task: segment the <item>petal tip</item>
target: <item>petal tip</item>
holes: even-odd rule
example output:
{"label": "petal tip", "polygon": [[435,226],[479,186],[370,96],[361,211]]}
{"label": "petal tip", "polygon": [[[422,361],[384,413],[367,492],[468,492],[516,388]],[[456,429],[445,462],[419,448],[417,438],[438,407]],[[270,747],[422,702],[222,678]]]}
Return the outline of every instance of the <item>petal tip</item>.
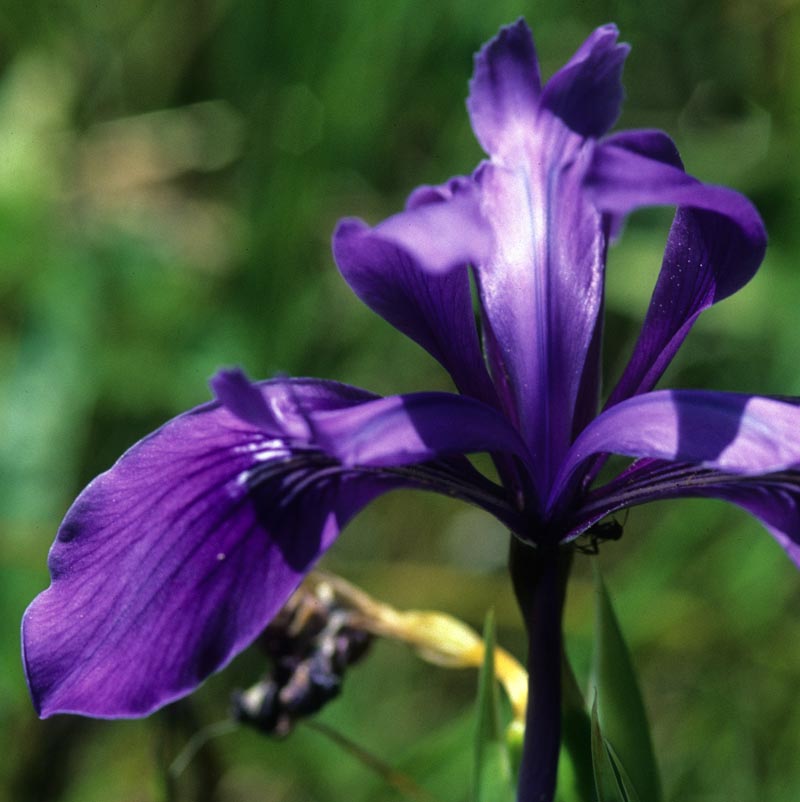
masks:
{"label": "petal tip", "polygon": [[346,217],[340,219],[336,225],[332,237],[333,248],[335,249],[337,243],[348,236],[368,230],[369,226],[361,219],[356,217]]}
{"label": "petal tip", "polygon": [[209,385],[218,399],[221,391],[223,394],[230,385],[245,383],[249,385],[250,381],[244,370],[238,365],[231,366],[218,369],[209,381]]}
{"label": "petal tip", "polygon": [[541,87],[538,64],[532,33],[522,16],[517,21],[504,27],[475,54],[473,75],[469,83],[467,107],[477,139],[487,153],[500,155],[515,146],[521,131],[534,120]]}
{"label": "petal tip", "polygon": [[210,379],[209,383],[217,401],[229,411],[242,420],[266,431],[277,431],[281,428],[257,386],[253,384],[242,368],[234,367],[221,369]]}
{"label": "petal tip", "polygon": [[549,80],[542,94],[541,105],[563,121],[569,128],[584,137],[600,137],[612,127],[619,115],[624,94],[621,80],[624,63],[631,48],[627,43],[617,43],[619,32],[615,24],[607,24],[594,30],[564,67]]}

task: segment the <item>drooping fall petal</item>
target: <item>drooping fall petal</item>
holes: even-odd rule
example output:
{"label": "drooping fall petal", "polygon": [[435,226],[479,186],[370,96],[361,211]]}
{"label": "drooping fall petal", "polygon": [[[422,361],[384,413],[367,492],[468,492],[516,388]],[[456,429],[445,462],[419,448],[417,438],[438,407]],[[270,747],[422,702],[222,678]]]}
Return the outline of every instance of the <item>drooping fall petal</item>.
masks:
{"label": "drooping fall petal", "polygon": [[[33,699],[41,716],[65,711],[104,717],[141,716],[190,691],[254,640],[354,514],[377,495],[400,486],[434,490],[470,500],[502,514],[502,497],[487,480],[479,484],[469,463],[427,464],[414,473],[346,465],[325,449],[316,429],[336,426],[336,415],[374,406],[374,396],[351,387],[322,381],[290,380],[250,384],[240,372],[228,370],[212,382],[222,403],[208,404],[179,416],[129,450],[110,470],[89,484],[68,512],[50,554],[51,586],[31,604],[23,621],[23,643],[26,672]],[[373,447],[382,449],[385,463],[408,463],[408,443],[414,438],[412,421],[379,434],[370,420]],[[347,432],[338,444],[365,442],[356,418],[346,416]],[[444,434],[446,453],[457,453],[457,431],[434,426],[428,437]],[[490,414],[497,414],[478,402],[447,396]],[[420,457],[430,460],[438,454],[429,442]],[[392,459],[392,447],[406,457]]]}
{"label": "drooping fall petal", "polygon": [[567,541],[605,517],[619,510],[651,502],[682,498],[709,498],[721,500],[737,505],[751,514],[763,524],[796,565],[800,568],[800,470],[784,470],[757,476],[738,475],[701,467],[692,463],[678,463],[655,459],[642,459],[635,462],[619,476],[593,491],[573,516],[571,524],[564,533]]}
{"label": "drooping fall petal", "polygon": [[745,476],[754,476],[790,469],[800,465],[800,405],[767,397],[709,391],[665,390],[638,395],[605,410],[577,437],[563,466],[553,496],[554,501],[567,485],[572,473],[593,454],[612,453],[631,457],[673,461]]}

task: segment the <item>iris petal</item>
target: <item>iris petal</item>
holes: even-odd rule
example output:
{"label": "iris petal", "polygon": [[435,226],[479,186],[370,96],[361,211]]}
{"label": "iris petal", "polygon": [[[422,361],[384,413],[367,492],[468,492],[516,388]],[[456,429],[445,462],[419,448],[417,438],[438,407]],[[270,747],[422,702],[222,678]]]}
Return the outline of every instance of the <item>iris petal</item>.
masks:
{"label": "iris petal", "polygon": [[790,469],[800,465],[800,442],[796,436],[800,428],[800,405],[766,397],[722,392],[677,390],[646,393],[621,402],[600,414],[577,438],[561,471],[554,497],[564,490],[570,477],[587,458],[598,453],[613,453],[634,457],[694,463],[697,467],[714,469],[733,474],[752,476]]}
{"label": "iris petal", "polygon": [[713,498],[735,504],[748,512],[761,522],[793,561],[800,568],[800,471],[793,470],[777,472],[755,477],[734,475],[711,469],[698,469],[697,465],[645,459],[636,462],[619,477],[594,491],[572,521],[567,540],[572,538],[606,516],[621,509],[655,501],[679,498]]}
{"label": "iris petal", "polygon": [[[498,114],[510,130],[489,147],[493,160],[474,175],[481,191],[481,209],[494,234],[490,258],[476,265],[476,276],[490,345],[489,356],[496,383],[509,387],[513,401],[505,411],[516,422],[536,460],[534,482],[544,497],[574,434],[595,413],[598,391],[599,317],[602,307],[606,237],[605,222],[582,187],[593,145],[590,138],[603,134],[618,116],[622,95],[620,78],[627,47],[616,44],[617,29],[607,25],[591,34],[567,65],[549,80],[537,99],[535,117],[527,113],[535,97],[531,89],[516,118]],[[532,45],[525,59],[513,59],[507,30],[478,57],[473,87],[482,86],[490,65],[497,87],[519,86],[524,61],[534,59]],[[485,136],[485,117],[475,115],[472,95],[473,124],[483,144]],[[480,106],[489,105],[487,91]],[[497,99],[494,109],[506,108]]]}
{"label": "iris petal", "polygon": [[[61,526],[49,560],[53,584],[31,604],[22,623],[26,673],[36,707],[43,716],[63,711],[110,717],[143,715],[193,689],[210,673],[222,667],[257,636],[350,517],[370,499],[392,486],[380,477],[352,478],[326,472],[332,460],[296,451],[294,446],[242,420],[223,406],[210,404],[178,417],[128,451],[114,467],[91,483],[76,500]],[[312,394],[326,394],[331,404],[351,403],[352,392],[328,385]],[[302,493],[292,491],[304,480],[307,485]],[[291,391],[304,396],[302,383]]]}
{"label": "iris petal", "polygon": [[426,270],[433,272],[444,272],[469,264],[480,264],[487,258],[492,246],[492,233],[481,212],[479,192],[474,181],[464,178],[455,178],[435,190],[424,188],[425,194],[421,195],[419,189],[413,196],[406,209],[382,222],[372,230],[374,235],[403,249]]}
{"label": "iris petal", "polygon": [[761,479],[735,483],[722,480],[719,484],[706,486],[703,490],[691,495],[711,497],[730,502],[744,509],[758,519],[773,536],[794,563],[800,568],[800,472],[791,472],[786,474],[765,477]]}
{"label": "iris petal", "polygon": [[591,34],[566,65],[553,75],[546,85],[541,98],[541,108],[556,116],[570,129],[582,137],[600,137],[609,130],[619,115],[624,92],[621,81],[622,69],[630,48],[624,44],[617,44],[618,31],[615,25],[606,25],[597,29]]}
{"label": "iris petal", "polygon": [[391,467],[429,461],[436,458],[478,452],[500,452],[514,455],[530,466],[531,460],[524,443],[517,432],[495,409],[474,400],[453,394],[429,392],[389,397],[361,404],[350,409],[313,414],[316,438],[325,449],[347,465]]}
{"label": "iris petal", "polygon": [[475,135],[486,153],[501,156],[519,148],[528,136],[536,117],[539,95],[541,90],[538,63],[530,30],[524,20],[520,20],[504,28],[476,54],[474,70],[467,105]]}
{"label": "iris petal", "polygon": [[[50,554],[51,586],[31,604],[22,623],[26,675],[39,714],[71,712],[103,717],[141,716],[191,691],[254,640],[352,516],[378,494],[400,487],[428,489],[467,499],[502,517],[509,509],[500,492],[464,461],[429,462],[420,467],[385,469],[345,465],[325,448],[325,428],[345,420],[350,439],[342,437],[337,443],[364,443],[364,432],[348,409],[374,409],[374,396],[352,387],[313,380],[274,381],[252,386],[239,371],[227,371],[212,382],[225,404],[211,403],[179,416],[129,450],[110,470],[89,484],[68,512]],[[384,452],[403,451],[413,437],[410,421],[402,433],[396,425],[380,442]],[[450,430],[444,451],[457,453],[454,430]],[[489,407],[452,395],[458,401],[495,415]],[[412,460],[388,457],[384,462],[405,465]],[[435,447],[415,456],[436,457]]]}
{"label": "iris petal", "polygon": [[[333,251],[338,266],[344,278],[362,301],[391,324],[421,345],[449,371],[459,391],[491,403],[496,397],[482,357],[474,315],[467,267],[463,265],[444,273],[433,273],[424,269],[409,252],[378,236],[373,235],[367,225],[355,220],[345,220],[339,223],[333,238]],[[442,196],[432,188],[425,188],[435,200],[426,202],[439,202]],[[414,207],[425,205],[419,191]]]}
{"label": "iris petal", "polygon": [[580,189],[585,153],[548,147],[531,164],[514,170],[489,164],[480,174],[484,213],[495,231],[496,246],[490,259],[477,267],[476,274],[486,329],[491,332],[494,376],[507,377],[515,406],[506,412],[519,427],[537,463],[535,473],[540,492],[545,491],[573,436],[575,408],[582,388],[588,397],[596,397],[596,388],[583,385],[602,306],[605,245],[600,216]]}
{"label": "iris petal", "polygon": [[662,266],[641,332],[626,370],[609,398],[609,405],[653,388],[702,311],[737,291],[752,278],[763,258],[766,245],[766,234],[758,213],[744,197],[729,189],[703,184],[683,171],[677,152],[667,136],[658,132],[629,132],[611,137],[596,149],[585,181],[599,208],[616,219],[641,205],[679,205],[669,236]]}

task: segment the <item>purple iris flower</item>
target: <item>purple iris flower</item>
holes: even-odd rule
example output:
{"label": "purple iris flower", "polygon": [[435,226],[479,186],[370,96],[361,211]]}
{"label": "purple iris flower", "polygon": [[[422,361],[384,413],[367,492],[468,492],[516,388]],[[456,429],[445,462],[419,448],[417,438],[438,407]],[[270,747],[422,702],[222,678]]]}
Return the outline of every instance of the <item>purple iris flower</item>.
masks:
{"label": "purple iris flower", "polygon": [[[616,510],[659,499],[702,496],[728,500],[753,514],[800,565],[800,406],[789,400],[721,392],[653,389],[701,311],[744,286],[765,255],[766,234],[757,212],[743,196],[686,175],[671,139],[654,130],[607,133],[617,119],[622,98],[621,73],[628,50],[610,24],[594,31],[565,66],[542,86],[531,33],[522,20],[504,29],[477,54],[467,104],[475,135],[488,156],[471,175],[412,192],[404,211],[373,227],[352,219],[341,221],[332,240],[335,259],[344,278],[362,301],[433,355],[451,375],[459,393],[429,392],[380,398],[360,389],[324,380],[283,378],[253,384],[238,370],[221,371],[211,381],[217,399],[175,418],[137,444],[82,492],[67,514],[48,558],[53,584],[32,603],[23,620],[24,662],[35,707],[43,717],[62,711],[109,718],[144,715],[189,692],[252,643],[349,520],[376,496],[400,488],[424,489],[461,499],[491,512],[512,531],[511,572],[529,632],[531,693],[520,783],[522,800],[551,800],[559,745],[561,615],[567,567],[577,538]],[[677,207],[653,296],[630,361],[602,407],[599,387],[606,251],[628,212],[646,204]],[[598,472],[609,453],[633,458],[619,475],[599,485]],[[465,455],[487,451],[496,465],[496,478],[480,474]]]}

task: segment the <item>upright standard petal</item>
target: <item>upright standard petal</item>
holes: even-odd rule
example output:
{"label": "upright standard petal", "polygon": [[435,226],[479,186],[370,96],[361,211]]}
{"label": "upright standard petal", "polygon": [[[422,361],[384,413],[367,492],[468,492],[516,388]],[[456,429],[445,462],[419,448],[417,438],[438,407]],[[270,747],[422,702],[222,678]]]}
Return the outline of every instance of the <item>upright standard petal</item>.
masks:
{"label": "upright standard petal", "polygon": [[513,409],[506,411],[517,423],[536,461],[535,479],[543,496],[572,438],[576,405],[580,391],[596,396],[596,388],[582,386],[602,307],[605,243],[600,216],[584,196],[580,187],[585,154],[574,148],[543,150],[539,161],[515,170],[488,164],[480,173],[484,214],[494,228],[496,245],[490,258],[475,270],[486,328],[494,346],[491,354],[494,377],[508,377],[508,386],[513,396]]}
{"label": "upright standard petal", "polygon": [[[598,391],[599,317],[602,306],[606,239],[605,222],[583,190],[583,179],[593,144],[586,139],[603,133],[617,117],[622,94],[620,75],[627,48],[616,44],[616,28],[609,26],[594,31],[567,66],[549,80],[538,99],[535,119],[525,118],[524,131],[512,119],[507,137],[514,147],[505,144],[475,175],[481,190],[481,209],[493,232],[493,247],[487,260],[477,265],[476,273],[489,342],[492,371],[498,383],[506,379],[513,396],[513,408],[506,411],[518,424],[536,460],[535,481],[540,495],[544,497],[574,434],[593,414]],[[503,36],[483,53],[479,64],[506,63],[498,56],[506,52]],[[472,114],[477,127],[486,121]],[[483,128],[475,129],[481,139]]]}
{"label": "upright standard petal", "polygon": [[465,265],[482,263],[490,252],[492,245],[492,231],[483,217],[478,189],[474,181],[468,178],[453,178],[443,187],[418,189],[412,196],[406,210],[387,219],[373,229],[373,235],[394,244],[404,250],[425,269],[432,272],[445,272]]}
{"label": "upright standard petal", "polygon": [[568,63],[547,82],[541,98],[541,109],[555,115],[572,131],[583,137],[599,137],[606,133],[618,118],[624,93],[621,80],[623,66],[630,49],[628,45],[617,43],[618,31],[615,25],[609,24],[596,29],[583,44]]}
{"label": "upright standard petal", "polygon": [[684,173],[676,150],[667,136],[656,132],[629,132],[609,138],[597,149],[587,179],[587,185],[601,210],[619,216],[642,204],[679,204],[670,233],[662,266],[643,326],[631,359],[609,399],[609,405],[636,394],[652,389],[703,310],[734,293],[752,278],[763,258],[766,245],[766,233],[757,212],[744,197],[728,189],[705,185]]}
{"label": "upright standard petal", "polygon": [[361,300],[391,324],[422,346],[447,369],[460,392],[494,404],[496,397],[482,355],[472,305],[468,268],[463,264],[446,273],[433,273],[424,269],[409,252],[373,234],[365,224],[356,220],[344,220],[339,223],[333,238],[334,257],[342,275]]}
{"label": "upright standard petal", "polygon": [[537,114],[537,106],[541,89],[538,64],[531,32],[524,20],[520,19],[515,23],[505,27],[476,54],[467,105],[475,135],[486,153],[502,157],[521,147],[529,136]]}

